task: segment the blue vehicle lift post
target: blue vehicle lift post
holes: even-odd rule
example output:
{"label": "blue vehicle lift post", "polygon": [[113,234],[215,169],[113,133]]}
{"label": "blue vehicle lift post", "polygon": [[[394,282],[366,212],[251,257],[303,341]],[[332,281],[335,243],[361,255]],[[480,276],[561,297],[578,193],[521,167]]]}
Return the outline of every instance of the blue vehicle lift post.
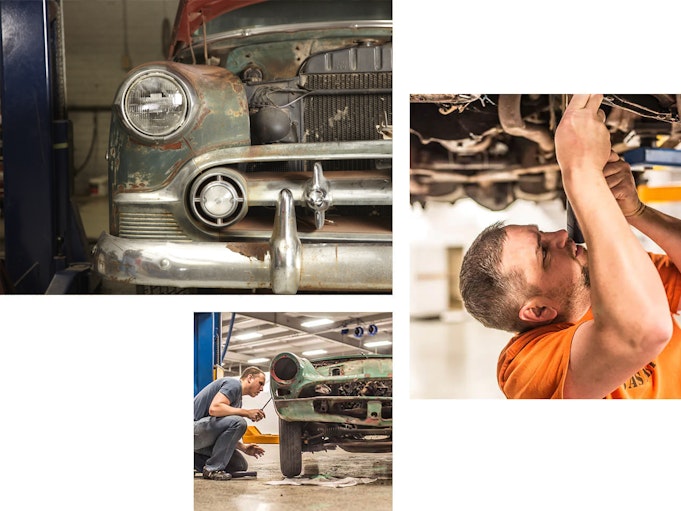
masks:
{"label": "blue vehicle lift post", "polygon": [[194,397],[202,389],[215,379],[214,369],[219,357],[221,330],[221,313],[195,313],[194,320]]}
{"label": "blue vehicle lift post", "polygon": [[4,174],[5,260],[7,274],[12,285],[10,292],[25,294],[84,292],[89,288],[85,277],[89,271],[86,237],[77,211],[71,204],[71,151],[70,147],[71,125],[67,118],[62,67],[63,47],[61,40],[61,3],[55,0],[0,0],[0,78],[1,88]]}

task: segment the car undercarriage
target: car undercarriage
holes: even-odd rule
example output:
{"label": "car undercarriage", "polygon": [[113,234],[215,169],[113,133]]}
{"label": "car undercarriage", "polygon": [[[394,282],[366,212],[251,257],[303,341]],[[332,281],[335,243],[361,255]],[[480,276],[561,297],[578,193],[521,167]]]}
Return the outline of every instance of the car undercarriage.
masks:
{"label": "car undercarriage", "polygon": [[[495,211],[504,210],[519,198],[539,203],[559,198],[565,200],[553,139],[554,133],[567,104],[568,94],[500,94],[412,94],[410,98],[410,194],[412,203],[444,202],[453,203],[462,198],[470,198],[485,208]],[[606,115],[606,124],[610,131],[613,149],[626,159],[628,153],[640,148],[672,149],[681,143],[681,124],[679,120],[680,95],[667,94],[649,95],[629,95],[605,94],[602,107]]]}

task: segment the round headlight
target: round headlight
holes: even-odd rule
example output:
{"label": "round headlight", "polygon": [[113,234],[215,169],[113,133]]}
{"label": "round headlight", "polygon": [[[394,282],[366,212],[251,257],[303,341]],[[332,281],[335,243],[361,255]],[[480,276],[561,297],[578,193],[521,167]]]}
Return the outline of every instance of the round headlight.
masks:
{"label": "round headlight", "polygon": [[182,127],[187,117],[189,100],[187,94],[182,86],[176,79],[169,75],[160,73],[146,74],[133,81],[126,92],[123,103],[123,111],[131,126],[142,134],[153,137],[162,137],[173,133]]}

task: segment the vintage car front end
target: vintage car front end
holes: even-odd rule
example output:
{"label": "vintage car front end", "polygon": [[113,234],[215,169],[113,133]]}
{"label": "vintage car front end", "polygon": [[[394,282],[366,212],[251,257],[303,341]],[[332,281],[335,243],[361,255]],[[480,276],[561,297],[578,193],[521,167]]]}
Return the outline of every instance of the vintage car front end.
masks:
{"label": "vintage car front end", "polygon": [[[390,15],[390,3],[371,1],[365,19],[337,19],[343,2],[314,2],[325,6],[297,23],[281,23],[292,2],[272,0],[247,6],[251,10],[266,9],[269,17],[281,12],[276,25],[267,25],[251,11],[229,11],[196,29],[193,39],[166,61],[149,63],[132,70],[119,90],[114,103],[108,152],[110,211],[109,233],[102,233],[94,249],[94,270],[107,280],[143,286],[166,286],[178,288],[262,289],[285,295],[305,291],[391,292],[392,281],[392,22],[375,17]],[[223,24],[250,19],[260,19],[258,26],[237,29]]]}
{"label": "vintage car front end", "polygon": [[297,476],[302,470],[302,452],[310,452],[338,447],[350,452],[390,452],[392,448],[392,357],[388,355],[359,355],[311,361],[285,351],[276,356],[271,363],[270,384],[275,410],[279,417],[280,464],[283,474],[289,477]]}

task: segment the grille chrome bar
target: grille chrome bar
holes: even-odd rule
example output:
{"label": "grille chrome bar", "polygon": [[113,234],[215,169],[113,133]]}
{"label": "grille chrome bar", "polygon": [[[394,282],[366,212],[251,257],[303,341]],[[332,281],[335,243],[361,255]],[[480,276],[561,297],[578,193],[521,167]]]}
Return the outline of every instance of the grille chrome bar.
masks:
{"label": "grille chrome bar", "polygon": [[190,241],[189,237],[184,233],[170,212],[162,210],[151,210],[146,212],[121,211],[119,219],[119,235],[126,238],[149,239],[160,239],[178,241]]}

